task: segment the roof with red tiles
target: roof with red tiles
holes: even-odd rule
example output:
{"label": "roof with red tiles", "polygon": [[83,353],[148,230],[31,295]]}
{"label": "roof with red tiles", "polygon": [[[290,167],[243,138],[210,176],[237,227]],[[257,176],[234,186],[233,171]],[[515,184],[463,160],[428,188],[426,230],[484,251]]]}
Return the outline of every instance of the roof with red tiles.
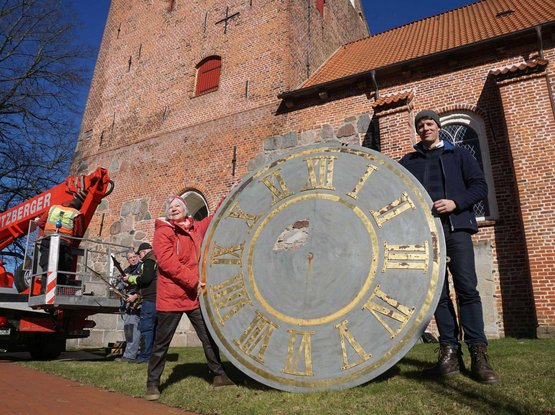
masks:
{"label": "roof with red tiles", "polygon": [[302,89],[329,82],[391,65],[469,45],[490,39],[532,28],[538,25],[555,21],[555,0],[483,0],[478,2],[377,34],[342,46],[300,87]]}

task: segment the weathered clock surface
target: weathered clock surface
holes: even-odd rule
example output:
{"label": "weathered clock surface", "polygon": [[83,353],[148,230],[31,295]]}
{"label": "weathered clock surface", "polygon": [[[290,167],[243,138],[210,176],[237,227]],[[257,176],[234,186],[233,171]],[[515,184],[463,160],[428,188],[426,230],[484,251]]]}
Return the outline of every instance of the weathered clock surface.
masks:
{"label": "weathered clock surface", "polygon": [[445,246],[440,222],[431,215],[431,201],[420,183],[395,161],[377,152],[361,147],[326,144],[300,148],[247,176],[226,198],[216,213],[203,242],[200,271],[207,288],[201,299],[202,311],[211,334],[222,351],[237,368],[263,384],[282,390],[300,392],[348,388],[367,382],[387,370],[402,358],[420,337],[434,312],[442,286],[445,269]]}

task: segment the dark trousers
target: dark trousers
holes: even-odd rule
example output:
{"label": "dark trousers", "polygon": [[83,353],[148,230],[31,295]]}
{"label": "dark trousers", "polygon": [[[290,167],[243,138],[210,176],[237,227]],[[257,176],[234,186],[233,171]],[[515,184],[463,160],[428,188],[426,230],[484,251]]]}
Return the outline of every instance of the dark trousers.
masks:
{"label": "dark trousers", "polygon": [[[475,263],[473,246],[471,236],[468,232],[462,231],[451,232],[448,228],[444,228],[446,243],[446,252],[451,261],[447,264],[452,276],[458,304],[461,325],[464,333],[464,341],[469,346],[476,344],[488,344],[484,331],[483,311],[480,295],[477,289],[477,277],[475,269]],[[448,279],[446,274],[443,289],[435,315],[436,322],[440,335],[439,339],[440,343],[447,343],[459,348],[459,328],[453,304],[450,297]]]}
{"label": "dark trousers", "polygon": [[[170,343],[177,328],[183,312],[167,312],[157,311],[158,320],[154,343],[148,366],[147,382],[147,386],[159,386],[161,376],[163,372]],[[209,370],[215,375],[221,375],[225,374],[220,358],[218,348],[209,334],[199,307],[197,309],[184,312],[186,313],[202,344],[207,361]]]}
{"label": "dark trousers", "polygon": [[137,358],[141,360],[149,360],[152,352],[157,322],[156,304],[154,300],[143,300],[141,306],[139,328],[143,346],[141,351],[138,355]]}
{"label": "dark trousers", "polygon": [[[72,249],[65,240],[61,239],[60,241],[58,263],[58,274],[57,283],[62,285],[67,283],[70,276],[63,272],[64,271],[71,272],[73,267],[73,260]],[[45,238],[41,240],[39,249],[40,253],[39,263],[42,272],[46,274],[49,260],[50,242],[50,238]]]}

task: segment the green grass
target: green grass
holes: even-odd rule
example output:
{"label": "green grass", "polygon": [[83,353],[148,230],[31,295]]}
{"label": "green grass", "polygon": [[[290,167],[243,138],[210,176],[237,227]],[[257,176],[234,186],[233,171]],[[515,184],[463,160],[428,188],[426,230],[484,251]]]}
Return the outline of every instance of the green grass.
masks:
{"label": "green grass", "polygon": [[[396,365],[383,375],[366,384],[348,390],[302,394],[284,392],[271,389],[248,378],[226,362],[229,375],[238,381],[240,387],[217,390],[212,388],[201,348],[184,348],[172,349],[162,380],[160,403],[208,415],[267,414],[279,415],[300,414],[334,415],[341,414],[522,414],[555,414],[555,340],[524,340],[507,338],[491,341],[489,351],[491,362],[503,381],[498,385],[482,385],[463,374],[440,380],[424,380],[420,374],[421,369],[434,362],[436,344],[418,344]],[[144,395],[146,378],[146,366],[115,362],[107,358],[103,360],[73,361],[27,361],[20,364],[84,383],[138,397]],[[469,367],[469,355],[465,352],[465,361]]]}

